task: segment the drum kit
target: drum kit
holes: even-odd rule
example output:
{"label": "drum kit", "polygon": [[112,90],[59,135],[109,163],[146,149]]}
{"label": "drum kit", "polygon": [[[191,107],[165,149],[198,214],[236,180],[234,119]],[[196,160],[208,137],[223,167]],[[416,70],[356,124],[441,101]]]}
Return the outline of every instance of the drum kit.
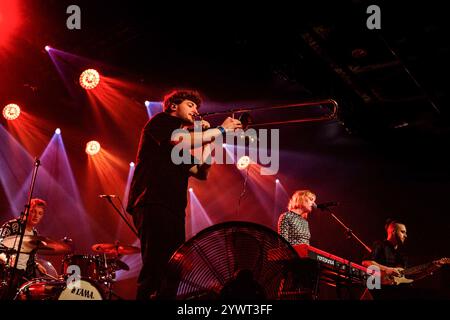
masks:
{"label": "drum kit", "polygon": [[[102,243],[94,244],[91,249],[96,254],[72,254],[72,248],[66,238],[60,241],[41,236],[27,235],[23,238],[21,253],[27,254],[36,253],[35,261],[40,265],[39,272],[40,276],[33,279],[21,279],[20,283],[14,290],[13,295],[7,296],[16,300],[108,300],[120,298],[113,290],[116,271],[122,270],[126,271],[130,269],[128,265],[119,259],[123,256],[139,253],[140,249],[136,247],[123,244],[117,241],[113,243]],[[13,268],[4,263],[0,267],[0,288],[9,287]],[[10,236],[2,240],[2,251],[11,256],[16,252],[17,236]],[[51,263],[40,256],[63,256],[60,273],[58,273]]]}

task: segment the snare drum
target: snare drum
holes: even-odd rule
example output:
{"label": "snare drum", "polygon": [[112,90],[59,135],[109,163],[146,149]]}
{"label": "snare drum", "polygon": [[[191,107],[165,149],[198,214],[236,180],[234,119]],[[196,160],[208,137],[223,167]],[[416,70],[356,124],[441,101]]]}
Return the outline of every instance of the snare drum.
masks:
{"label": "snare drum", "polygon": [[14,300],[54,300],[58,293],[64,289],[65,285],[65,281],[54,280],[50,280],[42,278],[38,278],[27,282],[20,287],[16,296]]}
{"label": "snare drum", "polygon": [[77,265],[80,269],[80,276],[86,278],[95,280],[99,280],[103,269],[102,260],[101,256],[97,255],[68,255],[63,259],[62,266],[62,274],[68,275],[68,267],[72,265]]}
{"label": "snare drum", "polygon": [[14,300],[105,300],[105,291],[94,281],[90,279],[81,278],[78,286],[68,287],[65,281],[61,280],[50,280],[42,278],[38,278],[24,284],[20,287]]}

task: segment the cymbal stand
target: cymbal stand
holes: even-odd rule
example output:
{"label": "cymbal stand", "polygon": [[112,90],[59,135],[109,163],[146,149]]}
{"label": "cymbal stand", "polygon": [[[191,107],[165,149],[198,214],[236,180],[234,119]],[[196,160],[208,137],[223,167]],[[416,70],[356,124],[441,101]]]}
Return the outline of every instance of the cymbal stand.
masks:
{"label": "cymbal stand", "polygon": [[[29,212],[34,189],[38,171],[40,164],[40,160],[36,158],[34,163],[34,167],[32,175],[30,188],[28,196],[27,204],[25,206],[25,210],[21,213],[20,222],[20,231],[19,229],[20,234],[18,248],[16,253],[13,270],[11,271],[10,288],[13,288],[15,280],[17,273],[17,268],[18,264],[24,237],[29,216]],[[9,256],[8,258],[7,265],[9,265]]]}

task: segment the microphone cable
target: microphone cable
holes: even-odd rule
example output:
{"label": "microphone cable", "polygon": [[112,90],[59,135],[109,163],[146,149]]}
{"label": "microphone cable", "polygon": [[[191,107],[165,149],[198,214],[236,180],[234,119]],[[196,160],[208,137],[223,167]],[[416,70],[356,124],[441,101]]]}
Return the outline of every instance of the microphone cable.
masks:
{"label": "microphone cable", "polygon": [[248,166],[247,170],[246,168],[246,173],[243,184],[243,188],[238,200],[237,211],[236,209],[236,214],[239,215],[239,212],[241,201],[246,192],[246,188],[249,175],[250,166]]}

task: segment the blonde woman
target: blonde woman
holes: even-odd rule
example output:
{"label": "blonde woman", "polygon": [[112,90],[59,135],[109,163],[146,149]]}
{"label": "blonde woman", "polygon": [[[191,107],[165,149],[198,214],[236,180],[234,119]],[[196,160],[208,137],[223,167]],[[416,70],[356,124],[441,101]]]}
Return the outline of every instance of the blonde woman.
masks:
{"label": "blonde woman", "polygon": [[316,199],[316,195],[310,190],[296,190],[290,200],[288,206],[288,211],[281,215],[278,222],[278,233],[282,236],[292,245],[305,244],[309,244],[311,235],[310,232],[308,220],[308,216],[316,205],[315,203]]}

